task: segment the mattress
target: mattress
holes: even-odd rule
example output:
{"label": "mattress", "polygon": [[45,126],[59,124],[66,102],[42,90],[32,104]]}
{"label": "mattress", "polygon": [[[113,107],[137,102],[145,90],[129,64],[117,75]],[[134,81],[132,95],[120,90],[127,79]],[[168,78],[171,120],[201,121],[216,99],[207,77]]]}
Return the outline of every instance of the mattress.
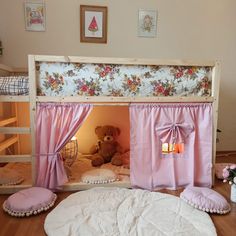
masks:
{"label": "mattress", "polygon": [[[76,183],[84,185],[86,184],[81,182],[81,177],[85,172],[96,168],[91,165],[91,160],[86,157],[82,155],[79,155],[79,156],[74,163],[71,168],[72,176],[67,184],[71,183],[75,184]],[[31,173],[31,164],[29,163],[9,163],[3,167],[1,168],[5,168],[12,169],[18,172],[24,179],[25,180],[21,183],[24,184],[32,184]],[[129,174],[130,170],[123,166],[115,166],[110,163],[105,163],[107,164],[102,165],[102,168],[109,169],[115,172],[120,180],[116,182],[123,183],[130,183],[130,181]]]}
{"label": "mattress", "polygon": [[28,95],[29,93],[29,78],[26,76],[11,76],[7,77],[0,77],[0,95],[9,95],[13,96],[22,95]]}

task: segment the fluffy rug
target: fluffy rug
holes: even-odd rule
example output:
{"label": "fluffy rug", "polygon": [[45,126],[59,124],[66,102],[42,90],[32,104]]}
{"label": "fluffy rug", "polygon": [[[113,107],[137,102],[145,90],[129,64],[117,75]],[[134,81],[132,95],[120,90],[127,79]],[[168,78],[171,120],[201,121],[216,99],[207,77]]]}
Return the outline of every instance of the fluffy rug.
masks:
{"label": "fluffy rug", "polygon": [[143,190],[133,190],[117,188],[100,187],[72,194],[64,200],[53,210],[47,216],[44,224],[45,232],[50,236],[75,236],[79,235],[84,236],[142,236],[163,235],[168,236],[181,235],[194,235],[211,236],[216,235],[216,230],[208,214],[192,207],[179,198],[171,195],[155,192],[151,192]]}

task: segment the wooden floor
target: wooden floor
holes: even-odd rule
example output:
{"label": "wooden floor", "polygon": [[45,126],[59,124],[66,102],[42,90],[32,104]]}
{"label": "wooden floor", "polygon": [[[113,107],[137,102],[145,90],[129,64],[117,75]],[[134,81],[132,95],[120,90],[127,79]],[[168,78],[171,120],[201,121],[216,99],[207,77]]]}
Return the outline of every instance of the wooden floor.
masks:
{"label": "wooden floor", "polygon": [[[12,217],[0,210],[0,236],[45,236],[44,227],[44,222],[45,218],[50,211],[41,214],[36,216],[32,216],[27,218],[18,218]],[[236,235],[236,203],[232,203],[229,198],[230,194],[230,187],[227,183],[223,183],[221,180],[216,180],[215,185],[213,189],[220,193],[229,201],[232,208],[231,212],[226,215],[222,215],[210,214],[211,217],[216,227],[218,236],[232,236]],[[228,158],[223,157],[217,158],[217,162],[232,162],[236,163],[236,154],[235,157],[226,157]],[[57,204],[71,194],[71,192],[65,192],[63,193],[58,193]],[[177,191],[163,190],[163,192],[179,196],[181,191]],[[7,199],[8,195],[0,195],[0,204],[2,205],[5,200]]]}

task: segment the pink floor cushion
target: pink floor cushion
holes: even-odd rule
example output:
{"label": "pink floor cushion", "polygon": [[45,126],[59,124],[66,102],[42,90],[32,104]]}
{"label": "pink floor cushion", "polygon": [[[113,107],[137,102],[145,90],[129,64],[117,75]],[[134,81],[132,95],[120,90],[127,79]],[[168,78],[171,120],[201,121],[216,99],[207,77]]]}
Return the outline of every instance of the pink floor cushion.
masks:
{"label": "pink floor cushion", "polygon": [[211,213],[224,214],[228,213],[231,209],[229,204],[223,196],[215,191],[211,189],[202,187],[188,187],[180,194],[180,198],[182,199],[192,206],[200,210]]}
{"label": "pink floor cushion", "polygon": [[114,182],[119,180],[116,173],[113,171],[108,169],[102,168],[98,168],[100,169],[95,169],[87,171],[84,173],[83,174],[81,177],[82,182],[90,184],[98,184],[109,183]]}
{"label": "pink floor cushion", "polygon": [[0,185],[15,185],[19,184],[24,181],[24,179],[17,171],[7,168],[3,167],[1,168],[0,169]]}
{"label": "pink floor cushion", "polygon": [[218,179],[224,179],[223,176],[223,169],[227,166],[229,166],[233,164],[234,163],[216,163],[215,166],[215,174]]}
{"label": "pink floor cushion", "polygon": [[51,191],[47,189],[39,187],[34,187],[26,189],[25,189],[18,192],[10,196],[3,204],[3,210],[9,214],[13,216],[20,217],[29,216],[34,214],[35,215],[43,211],[47,210],[54,205],[55,201],[56,201],[57,195],[55,194]]}

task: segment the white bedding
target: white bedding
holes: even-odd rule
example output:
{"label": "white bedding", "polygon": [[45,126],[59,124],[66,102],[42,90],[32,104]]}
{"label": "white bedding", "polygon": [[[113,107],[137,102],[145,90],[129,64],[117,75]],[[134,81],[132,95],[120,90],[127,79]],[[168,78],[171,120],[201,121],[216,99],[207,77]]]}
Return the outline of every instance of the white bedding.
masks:
{"label": "white bedding", "polygon": [[216,235],[215,228],[208,214],[192,207],[179,198],[171,195],[155,192],[151,192],[143,190],[133,190],[118,188],[101,187],[75,193],[71,195],[63,201],[51,212],[47,215],[44,226],[46,233],[50,236],[112,236],[143,236],[162,235],[169,236],[180,235],[187,236],[200,235],[205,236]]}

